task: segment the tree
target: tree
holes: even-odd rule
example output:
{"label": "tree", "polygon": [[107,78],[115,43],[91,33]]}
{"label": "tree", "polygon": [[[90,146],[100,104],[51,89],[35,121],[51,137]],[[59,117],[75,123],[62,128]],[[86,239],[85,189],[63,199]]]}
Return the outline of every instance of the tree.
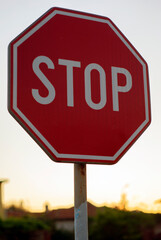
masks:
{"label": "tree", "polygon": [[89,239],[92,240],[139,240],[143,239],[143,233],[146,228],[152,228],[154,225],[154,216],[149,214],[150,215],[139,212],[133,212],[123,211],[116,209],[114,209],[106,208],[104,212],[99,212],[96,217],[92,220],[93,219],[90,219],[89,224]]}

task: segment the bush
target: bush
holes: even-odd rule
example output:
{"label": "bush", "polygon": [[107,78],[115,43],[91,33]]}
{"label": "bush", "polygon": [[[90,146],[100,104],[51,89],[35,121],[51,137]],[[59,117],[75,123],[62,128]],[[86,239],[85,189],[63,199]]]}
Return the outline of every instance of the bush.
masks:
{"label": "bush", "polygon": [[153,227],[155,223],[154,215],[146,214],[138,212],[134,212],[122,211],[115,209],[106,208],[104,212],[101,212],[97,214],[97,216],[89,221],[89,239],[94,240],[126,240],[139,240],[144,239],[142,235],[144,231],[144,229],[148,229]]}
{"label": "bush", "polygon": [[50,228],[46,223],[41,220],[33,218],[11,218],[5,221],[0,220],[0,239],[15,240],[26,240],[30,239],[32,235],[36,233],[38,231],[50,231]]}
{"label": "bush", "polygon": [[52,233],[52,237],[51,240],[74,240],[74,233],[68,231],[60,230],[56,230]]}

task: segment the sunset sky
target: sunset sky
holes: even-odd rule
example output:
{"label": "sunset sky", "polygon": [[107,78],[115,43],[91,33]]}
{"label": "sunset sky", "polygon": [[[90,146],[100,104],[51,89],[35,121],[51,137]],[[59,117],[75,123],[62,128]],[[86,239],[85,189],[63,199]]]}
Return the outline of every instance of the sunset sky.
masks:
{"label": "sunset sky", "polygon": [[83,0],[79,1],[69,0],[27,0],[0,0],[0,104],[0,178],[6,178],[10,180],[4,186],[4,202],[7,206],[13,203],[19,205],[22,201],[24,207],[32,211],[44,211],[44,203],[48,203],[50,209],[62,206],[69,206],[74,204],[74,188],[73,163],[59,163],[53,162],[14,119],[9,113],[7,109],[8,53],[8,45],[13,39],[49,9],[52,7],[61,7],[104,16],[110,18],[139,52],[148,64],[151,96],[152,122],[149,127],[117,164],[113,165],[87,165],[87,194],[88,200],[98,205],[109,204],[117,205],[120,199],[122,193],[126,193],[130,208],[137,206],[146,211],[161,211],[161,205],[154,203],[156,200],[161,199],[161,157],[160,153],[161,145],[161,71],[161,0],[101,0],[97,1],[93,0]]}

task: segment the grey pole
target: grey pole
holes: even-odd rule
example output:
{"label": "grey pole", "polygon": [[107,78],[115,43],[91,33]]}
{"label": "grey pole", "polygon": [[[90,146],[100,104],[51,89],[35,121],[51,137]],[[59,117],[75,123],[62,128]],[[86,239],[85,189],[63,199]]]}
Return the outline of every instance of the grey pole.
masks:
{"label": "grey pole", "polygon": [[75,235],[75,240],[88,240],[88,223],[87,204],[87,197],[86,178],[86,164],[82,164],[76,163],[74,165],[74,205],[75,203],[74,213]]}

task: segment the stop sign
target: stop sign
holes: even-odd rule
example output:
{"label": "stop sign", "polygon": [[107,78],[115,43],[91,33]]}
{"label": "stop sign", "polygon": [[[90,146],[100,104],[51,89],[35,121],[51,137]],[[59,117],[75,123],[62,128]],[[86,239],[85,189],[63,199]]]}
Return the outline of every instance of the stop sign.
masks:
{"label": "stop sign", "polygon": [[25,129],[31,136],[44,150],[54,161],[71,162],[100,163],[111,164],[116,163],[150,124],[150,102],[147,64],[136,50],[110,19],[100,16],[58,8],[52,8],[10,43],[9,48],[9,110],[12,115]]}

